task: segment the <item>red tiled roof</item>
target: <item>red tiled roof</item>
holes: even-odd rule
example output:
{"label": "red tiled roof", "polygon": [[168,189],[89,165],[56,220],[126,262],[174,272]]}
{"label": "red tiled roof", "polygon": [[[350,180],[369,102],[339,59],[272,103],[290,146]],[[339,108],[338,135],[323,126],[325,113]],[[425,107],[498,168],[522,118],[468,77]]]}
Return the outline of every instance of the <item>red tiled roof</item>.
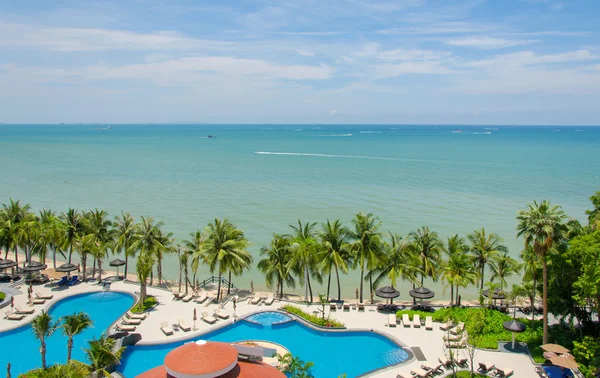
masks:
{"label": "red tiled roof", "polygon": [[[229,372],[217,378],[285,378],[285,375],[274,367],[262,363],[238,362],[238,364]],[[164,367],[162,365],[137,376],[136,378],[170,378],[167,373]]]}
{"label": "red tiled roof", "polygon": [[185,344],[173,350],[166,355],[164,362],[166,370],[192,376],[197,375],[208,375],[215,377],[214,373],[219,372],[227,372],[229,368],[237,362],[238,354],[236,348],[229,344],[218,342],[205,342],[204,344],[192,343]]}

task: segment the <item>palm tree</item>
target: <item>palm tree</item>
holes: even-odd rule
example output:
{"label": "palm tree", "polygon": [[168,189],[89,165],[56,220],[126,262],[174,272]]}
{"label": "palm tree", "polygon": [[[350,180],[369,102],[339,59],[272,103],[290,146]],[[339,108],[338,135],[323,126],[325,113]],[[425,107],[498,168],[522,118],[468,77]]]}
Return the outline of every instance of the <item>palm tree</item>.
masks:
{"label": "palm tree", "polygon": [[81,218],[79,212],[75,209],[69,208],[67,213],[62,213],[61,218],[64,225],[65,233],[63,239],[64,247],[69,249],[68,259],[68,263],[71,263],[71,261],[73,250],[77,236],[82,232],[83,226],[81,222]]}
{"label": "palm tree", "polygon": [[176,252],[176,248],[174,242],[172,238],[172,233],[164,233],[159,225],[157,239],[159,243],[162,247],[156,249],[155,252],[157,266],[158,284],[161,287],[163,279],[162,266],[162,261],[165,254],[170,254]]}
{"label": "palm tree", "polygon": [[114,225],[115,227],[116,249],[123,249],[125,258],[124,279],[127,280],[128,266],[128,257],[135,257],[135,250],[130,249],[135,233],[135,220],[129,212],[122,212],[121,216],[116,216]]}
{"label": "palm tree", "polygon": [[530,297],[532,318],[532,328],[534,327],[535,321],[535,302],[537,289],[536,282],[536,273],[539,267],[539,257],[536,253],[531,246],[528,246],[521,252],[520,257],[523,262],[524,273],[524,279],[532,279],[532,291],[529,296]]}
{"label": "palm tree", "polygon": [[[164,249],[165,247],[161,242],[163,238],[160,228],[164,223],[160,222],[154,223],[154,218],[150,217],[143,217],[142,215],[140,223],[136,225],[136,229],[134,237],[134,241],[131,246],[131,249],[135,251],[140,251],[141,254],[151,255],[153,264],[159,252],[157,251]],[[152,286],[152,269],[149,273],[151,277],[150,282]]]}
{"label": "palm tree", "polygon": [[42,313],[34,318],[31,323],[32,329],[36,338],[40,341],[40,352],[42,360],[42,367],[45,371],[46,367],[46,338],[51,336],[54,332],[58,325],[52,321],[51,315],[42,310]]}
{"label": "palm tree", "polygon": [[31,255],[38,241],[41,232],[38,220],[34,213],[27,212],[21,220],[17,229],[17,235],[16,239],[18,242],[18,244],[22,246],[25,256],[26,262],[31,262]]}
{"label": "palm tree", "polygon": [[506,252],[501,255],[494,256],[489,264],[492,272],[491,280],[493,281],[497,279],[499,280],[500,289],[502,290],[507,283],[505,278],[519,273],[522,267],[520,263],[513,258],[509,256],[507,252]]}
{"label": "palm tree", "polygon": [[315,258],[315,254],[317,246],[317,242],[313,234],[313,230],[317,223],[308,223],[304,224],[298,219],[298,226],[290,225],[294,232],[291,248],[292,253],[286,269],[299,273],[300,278],[304,281],[305,291],[305,301],[308,302],[309,295],[311,304],[313,301],[313,297],[312,288],[310,280],[311,273],[314,273]]}
{"label": "palm tree", "polygon": [[221,290],[222,274],[231,269],[237,269],[247,261],[247,257],[249,253],[246,249],[248,246],[248,241],[243,232],[227,219],[221,221],[215,218],[214,222],[208,224],[206,230],[207,238],[204,250],[204,260],[208,263],[211,273],[217,270],[218,274],[218,281],[217,302],[219,302],[221,295]]}
{"label": "palm tree", "polygon": [[253,260],[252,254],[245,250],[241,249],[236,252],[231,254],[228,254],[226,259],[224,261],[225,265],[228,266],[228,271],[229,275],[228,279],[229,285],[228,283],[227,294],[229,295],[231,290],[232,284],[232,273],[236,276],[241,276],[245,270],[250,270]]}
{"label": "palm tree", "polygon": [[140,283],[140,303],[144,303],[146,298],[146,294],[147,280],[153,268],[154,262],[154,255],[149,252],[141,252],[138,257],[136,265],[136,271],[138,279]]}
{"label": "palm tree", "polygon": [[62,334],[68,337],[67,350],[67,364],[71,359],[71,354],[73,346],[73,337],[81,333],[88,328],[92,326],[93,322],[89,316],[83,312],[79,312],[72,315],[68,315],[62,318],[62,323],[61,327],[62,331]]}
{"label": "palm tree", "polygon": [[9,250],[13,248],[15,255],[15,261],[18,265],[18,248],[20,244],[19,232],[23,222],[30,219],[30,204],[21,205],[20,201],[14,201],[11,197],[9,204],[3,204],[0,213],[0,226],[2,230],[3,237],[5,244],[5,259],[7,259]]}
{"label": "palm tree", "polygon": [[328,274],[327,293],[326,297],[329,298],[332,267],[335,271],[338,290],[338,300],[341,300],[341,287],[339,275],[340,269],[344,274],[348,274],[348,268],[351,262],[351,250],[349,242],[351,235],[351,231],[347,228],[342,226],[340,221],[336,220],[332,223],[328,220],[322,226],[322,230],[317,234],[321,244],[322,252],[320,258],[321,263],[319,265],[320,270]]}
{"label": "palm tree", "polygon": [[274,234],[269,246],[261,247],[261,256],[265,257],[259,261],[257,267],[265,275],[266,285],[270,288],[276,282],[276,293],[278,293],[280,300],[283,296],[284,284],[295,289],[296,283],[294,277],[288,268],[288,264],[291,259],[291,247],[292,243],[290,237]]}
{"label": "palm tree", "polygon": [[525,247],[531,246],[542,262],[543,278],[543,343],[548,343],[548,317],[547,294],[548,288],[547,265],[547,253],[552,249],[554,245],[564,242],[566,230],[564,223],[566,216],[562,209],[558,206],[551,205],[549,201],[545,200],[540,203],[536,201],[528,205],[527,209],[519,211],[517,218],[518,222],[517,231],[517,236],[524,238]]}
{"label": "palm tree", "polygon": [[[442,279],[448,282],[451,288],[451,305],[455,304],[455,293],[457,298],[458,296],[459,286],[465,287],[469,284],[475,283],[476,279],[476,273],[471,262],[469,255],[467,254],[468,248],[464,238],[460,237],[457,234],[447,238],[447,242],[443,250],[447,257],[441,269],[442,271]],[[454,289],[456,286],[456,294]]]}
{"label": "palm tree", "polygon": [[389,278],[392,287],[397,287],[397,279],[400,278],[404,280],[407,279],[413,283],[418,282],[417,272],[420,268],[414,268],[419,258],[413,253],[408,239],[404,239],[398,234],[389,232],[389,242],[384,242],[384,253],[380,261],[380,265],[377,269],[378,275],[374,282],[375,286],[379,286],[380,281],[385,278]]}
{"label": "palm tree", "polygon": [[93,277],[95,274],[95,267],[98,266],[99,273],[99,277],[98,281],[101,282],[102,274],[102,263],[104,258],[108,255],[108,251],[114,243],[114,233],[112,227],[112,222],[108,219],[108,215],[107,211],[95,209],[95,210],[83,213],[82,223],[83,229],[82,231],[85,235],[86,240],[90,248],[89,251],[94,258]]}
{"label": "palm tree", "polygon": [[471,245],[470,251],[479,273],[480,281],[480,290],[483,290],[484,282],[485,282],[484,278],[486,266],[492,257],[500,253],[504,253],[508,251],[506,247],[502,244],[502,240],[496,233],[486,234],[484,227],[480,230],[476,230],[469,234],[467,237]]}
{"label": "palm tree", "polygon": [[591,201],[594,208],[591,210],[586,210],[586,215],[588,215],[588,219],[589,225],[593,230],[597,229],[600,224],[600,191],[596,191],[590,198],[590,202]]}
{"label": "palm tree", "polygon": [[[191,266],[193,273],[193,279],[192,282],[195,289],[197,271],[200,265],[200,263],[204,261],[204,249],[206,242],[206,235],[199,230],[197,230],[190,234],[192,240],[184,240],[184,246],[185,248],[184,253],[191,256]],[[186,293],[187,291],[187,285],[186,287]]]}
{"label": "palm tree", "polygon": [[435,279],[435,273],[440,261],[441,253],[443,250],[443,244],[439,238],[437,232],[432,231],[427,227],[421,227],[415,232],[411,232],[409,236],[411,243],[411,248],[421,261],[421,276],[420,285],[423,287],[425,276],[431,277]]}
{"label": "palm tree", "polygon": [[[352,249],[354,257],[354,266],[360,266],[360,287],[359,291],[360,297],[360,302],[363,303],[363,285],[365,268],[370,270],[375,268],[382,253],[382,244],[380,239],[381,235],[379,231],[381,224],[378,218],[371,213],[365,213],[361,212],[355,215],[352,221],[354,225],[354,230],[351,235],[354,240],[352,244]],[[370,284],[370,291],[372,294],[372,281]]]}
{"label": "palm tree", "polygon": [[59,253],[64,259],[65,255],[60,248],[62,236],[65,233],[63,229],[64,225],[56,215],[54,211],[46,209],[42,209],[39,213],[40,232],[37,245],[36,246],[36,252],[40,258],[40,261],[44,262],[49,251],[52,251],[53,259],[53,267],[56,268],[56,254]]}
{"label": "palm tree", "polygon": [[97,374],[110,375],[106,370],[109,366],[119,365],[121,357],[126,347],[122,347],[115,351],[114,349],[115,339],[109,338],[104,336],[98,339],[93,339],[88,341],[88,348],[84,350],[93,372]]}
{"label": "palm tree", "polygon": [[183,272],[184,278],[183,276],[185,283],[185,292],[187,296],[188,290],[188,281],[189,283],[188,273],[189,259],[191,255],[191,254],[184,251],[182,252],[181,248],[178,244],[177,251],[178,249],[178,256],[180,268],[179,290],[181,291],[181,287],[182,275]]}

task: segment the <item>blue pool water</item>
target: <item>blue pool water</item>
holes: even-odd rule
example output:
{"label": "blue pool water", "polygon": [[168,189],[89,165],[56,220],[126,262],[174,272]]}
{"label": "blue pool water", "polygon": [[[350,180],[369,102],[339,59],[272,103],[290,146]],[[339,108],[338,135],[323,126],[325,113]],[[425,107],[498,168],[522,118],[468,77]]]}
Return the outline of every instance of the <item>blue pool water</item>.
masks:
{"label": "blue pool water", "polygon": [[[76,295],[59,301],[48,311],[54,321],[63,316],[72,314],[83,310],[94,321],[93,327],[74,337],[74,345],[71,358],[85,362],[86,358],[82,348],[87,347],[87,340],[98,337],[119,317],[133,305],[134,299],[131,295],[117,292],[101,292]],[[14,377],[34,368],[41,367],[41,358],[39,352],[40,343],[35,337],[29,324],[14,330],[0,333],[0,358],[4,367],[9,361],[12,365],[11,372]],[[59,329],[47,340],[47,365],[66,362],[67,350],[67,339]]]}
{"label": "blue pool water", "polygon": [[543,368],[546,372],[547,373],[549,378],[558,378],[569,377],[573,377],[573,374],[570,369],[563,369],[557,366],[553,366],[547,365],[548,366],[543,366]]}
{"label": "blue pool water", "polygon": [[[387,338],[371,332],[329,332],[313,330],[295,321],[267,327],[241,320],[234,324],[199,337],[193,340],[201,339],[228,342],[234,342],[244,340],[262,340],[274,342],[285,346],[294,356],[298,356],[306,362],[310,361],[314,362],[313,375],[318,378],[331,378],[346,373],[348,378],[356,377],[369,371],[401,362],[408,358],[408,354]],[[128,347],[124,355],[119,369],[127,378],[131,378],[162,363],[167,353],[188,341],[181,341],[168,344],[149,346],[138,346]]]}
{"label": "blue pool water", "polygon": [[246,320],[263,325],[267,326],[271,325],[285,322],[291,320],[292,318],[280,312],[269,311],[267,312],[261,312],[250,316],[246,318]]}

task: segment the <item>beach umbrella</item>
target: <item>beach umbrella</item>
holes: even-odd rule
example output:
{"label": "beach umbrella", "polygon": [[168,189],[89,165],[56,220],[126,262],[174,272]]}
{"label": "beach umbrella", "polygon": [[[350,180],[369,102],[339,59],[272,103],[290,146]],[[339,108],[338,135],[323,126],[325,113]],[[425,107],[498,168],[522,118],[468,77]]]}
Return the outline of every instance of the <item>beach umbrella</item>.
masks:
{"label": "beach umbrella", "polygon": [[119,267],[125,265],[126,262],[123,260],[117,258],[109,263],[109,265],[113,267],[117,267],[117,279],[119,276]]}
{"label": "beach umbrella", "polygon": [[[499,289],[494,289],[491,294],[491,298],[495,300],[500,299],[504,299],[506,298],[506,294],[503,290]],[[482,292],[482,295],[486,297],[486,298],[490,298],[490,291],[491,290],[487,289]]]}
{"label": "beach umbrella", "polygon": [[57,272],[64,272],[66,273],[74,271],[78,269],[78,266],[71,263],[66,263],[61,265],[54,270]]}
{"label": "beach umbrella", "polygon": [[526,325],[513,319],[514,320],[510,321],[503,322],[503,328],[512,333],[512,348],[514,351],[515,345],[515,334],[518,333],[524,332],[526,329]]}
{"label": "beach umbrella", "polygon": [[550,362],[554,365],[562,368],[563,370],[563,376],[565,376],[565,370],[563,369],[574,369],[578,368],[578,364],[575,360],[562,355],[550,358]]}
{"label": "beach umbrella", "polygon": [[552,352],[556,354],[565,354],[570,352],[569,350],[562,346],[557,344],[553,344],[549,343],[550,344],[544,344],[539,347],[545,351]]}
{"label": "beach umbrella", "polygon": [[392,301],[390,302],[393,303],[393,298],[396,298],[400,296],[400,292],[394,288],[390,286],[384,286],[386,287],[378,288],[375,293],[378,297],[389,299],[388,298]]}
{"label": "beach umbrella", "polygon": [[13,268],[13,267],[17,266],[17,263],[14,261],[6,259],[7,260],[1,260],[0,263],[0,270],[5,269]]}
{"label": "beach umbrella", "polygon": [[26,266],[22,269],[26,272],[33,272],[43,270],[47,268],[47,265],[40,262],[32,261]]}

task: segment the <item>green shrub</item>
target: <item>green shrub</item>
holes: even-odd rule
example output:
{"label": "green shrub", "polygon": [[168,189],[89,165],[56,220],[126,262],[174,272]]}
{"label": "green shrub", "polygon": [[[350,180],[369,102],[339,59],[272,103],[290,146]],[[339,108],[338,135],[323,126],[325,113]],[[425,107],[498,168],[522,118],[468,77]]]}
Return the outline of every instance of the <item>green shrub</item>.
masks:
{"label": "green shrub", "polygon": [[150,296],[147,296],[143,304],[139,302],[130,310],[134,313],[142,313],[150,309],[156,305],[157,303],[157,299],[153,296],[148,295]]}
{"label": "green shrub", "polygon": [[19,378],[62,378],[66,377],[73,378],[86,378],[90,376],[91,370],[88,365],[72,359],[68,364],[58,364],[48,367],[46,370],[42,369],[36,369],[19,375]]}
{"label": "green shrub", "polygon": [[284,305],[282,308],[283,310],[300,317],[309,322],[318,326],[330,328],[345,328],[344,324],[336,320],[327,318],[324,319],[320,316],[315,315],[307,313],[301,309],[297,307],[290,305]]}
{"label": "green shrub", "polygon": [[6,294],[4,292],[0,291],[0,302],[3,301],[6,296]]}

